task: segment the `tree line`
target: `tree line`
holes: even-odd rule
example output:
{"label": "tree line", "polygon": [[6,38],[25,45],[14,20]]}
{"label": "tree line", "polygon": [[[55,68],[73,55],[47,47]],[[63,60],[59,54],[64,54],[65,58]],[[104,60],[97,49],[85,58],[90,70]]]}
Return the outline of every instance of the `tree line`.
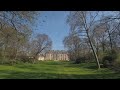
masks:
{"label": "tree line", "polygon": [[[63,41],[64,45],[67,50],[68,51],[70,60],[76,62],[74,63],[89,62],[96,62],[97,68],[99,69],[103,65],[104,67],[119,66],[120,64],[120,35],[120,12],[118,11],[70,11],[68,16],[67,17],[66,21],[69,26],[70,26],[69,35],[65,37]],[[44,53],[52,48],[52,41],[48,35],[44,34],[36,34],[35,37],[32,37],[33,31],[34,33],[33,27],[35,24],[35,22],[39,16],[41,12],[35,11],[0,11],[0,63],[4,63],[6,59],[8,61],[7,62],[12,60],[12,62],[20,61],[21,60],[25,62],[31,60],[27,58],[32,55],[33,59],[29,62],[34,62],[35,59],[36,61],[36,56],[40,53]]]}
{"label": "tree line", "polygon": [[98,68],[102,67],[100,66],[102,65],[106,66],[110,66],[116,63],[116,61],[118,65],[119,59],[120,47],[120,12],[118,11],[71,11],[68,16],[66,21],[69,26],[70,26],[69,35],[64,38],[63,42],[66,49],[68,50],[70,59],[74,61],[76,62],[74,63],[87,62],[96,62]]}
{"label": "tree line", "polygon": [[0,11],[0,62],[3,63],[7,60],[7,62],[11,61],[11,60],[15,62],[19,60],[17,59],[25,61],[27,58],[28,60],[28,56],[32,56],[35,59],[38,53],[45,52],[43,51],[51,49],[52,43],[52,42],[49,36],[45,34],[37,34],[34,38],[32,37],[33,29],[34,24],[36,20],[40,14],[42,12],[34,11]]}

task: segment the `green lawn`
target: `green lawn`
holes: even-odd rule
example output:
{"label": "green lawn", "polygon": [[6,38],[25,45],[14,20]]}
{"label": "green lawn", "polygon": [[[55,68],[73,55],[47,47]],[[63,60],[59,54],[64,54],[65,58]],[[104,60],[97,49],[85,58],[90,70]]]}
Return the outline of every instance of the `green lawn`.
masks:
{"label": "green lawn", "polygon": [[85,64],[87,63],[77,64],[73,64],[70,62],[64,62],[46,61],[42,61],[37,64],[17,64],[12,66],[6,65],[0,65],[0,78],[3,79],[119,79],[120,77],[120,73],[115,73],[115,72],[105,68],[103,68],[99,70],[97,70],[95,66],[97,66],[93,63],[91,63]]}

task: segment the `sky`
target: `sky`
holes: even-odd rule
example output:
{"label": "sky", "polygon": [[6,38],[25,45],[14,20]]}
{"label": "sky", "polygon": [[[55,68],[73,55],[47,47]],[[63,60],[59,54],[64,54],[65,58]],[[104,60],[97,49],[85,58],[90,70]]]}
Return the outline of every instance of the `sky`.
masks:
{"label": "sky", "polygon": [[37,26],[34,33],[36,34],[37,33],[42,33],[46,34],[51,38],[52,42],[52,49],[55,50],[64,50],[63,40],[65,36],[67,36],[69,33],[69,26],[66,22],[66,17],[67,19],[66,15],[67,16],[69,12],[65,11],[42,11],[42,14],[41,12],[40,16],[37,21],[37,25],[35,26]]}

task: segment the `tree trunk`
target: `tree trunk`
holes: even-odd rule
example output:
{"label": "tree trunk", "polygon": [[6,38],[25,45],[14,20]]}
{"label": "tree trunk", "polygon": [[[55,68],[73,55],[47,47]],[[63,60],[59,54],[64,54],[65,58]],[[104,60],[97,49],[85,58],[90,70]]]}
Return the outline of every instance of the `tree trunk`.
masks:
{"label": "tree trunk", "polygon": [[111,35],[109,29],[108,32],[110,43],[110,47],[112,51],[113,48]]}
{"label": "tree trunk", "polygon": [[17,48],[15,48],[15,56],[14,58],[16,61],[17,57],[17,53],[18,55]]}
{"label": "tree trunk", "polygon": [[87,29],[86,31],[87,35],[90,45],[91,48],[94,55],[94,57],[96,61],[98,69],[100,69],[100,65],[99,62],[98,57],[94,49],[93,43],[92,42],[89,36],[88,31]]}
{"label": "tree trunk", "polygon": [[96,52],[99,57],[99,50],[98,41],[96,47]]}

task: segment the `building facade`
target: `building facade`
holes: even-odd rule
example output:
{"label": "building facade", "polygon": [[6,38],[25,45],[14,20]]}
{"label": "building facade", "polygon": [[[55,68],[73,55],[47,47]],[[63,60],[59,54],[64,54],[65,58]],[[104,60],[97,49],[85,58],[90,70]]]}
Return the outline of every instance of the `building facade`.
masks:
{"label": "building facade", "polygon": [[38,58],[38,60],[49,60],[62,61],[69,61],[68,53],[66,51],[62,50],[52,50],[48,51],[43,57],[43,55],[39,55]]}

